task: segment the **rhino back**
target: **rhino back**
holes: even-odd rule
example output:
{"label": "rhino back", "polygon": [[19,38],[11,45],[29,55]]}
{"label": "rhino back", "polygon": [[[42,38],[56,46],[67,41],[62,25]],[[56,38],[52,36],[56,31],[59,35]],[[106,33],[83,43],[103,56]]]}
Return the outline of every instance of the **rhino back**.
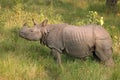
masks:
{"label": "rhino back", "polygon": [[63,40],[66,51],[68,54],[73,55],[77,57],[84,57],[88,55],[89,55],[90,52],[89,52],[92,47],[94,44],[94,39],[93,26],[86,26],[78,27],[74,26],[71,26],[64,28],[63,33]]}

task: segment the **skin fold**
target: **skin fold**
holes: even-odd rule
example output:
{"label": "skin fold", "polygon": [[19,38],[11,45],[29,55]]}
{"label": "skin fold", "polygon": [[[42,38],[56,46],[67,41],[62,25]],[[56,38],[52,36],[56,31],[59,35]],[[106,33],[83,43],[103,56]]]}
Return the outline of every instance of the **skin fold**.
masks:
{"label": "skin fold", "polygon": [[77,26],[65,24],[47,24],[48,20],[44,20],[42,23],[38,24],[33,20],[34,26],[32,28],[28,28],[28,26],[24,24],[19,33],[22,38],[32,41],[40,41],[41,44],[45,45],[51,49],[51,53],[57,61],[57,63],[61,66],[62,66],[61,59],[61,55],[63,52],[69,55],[79,58],[83,58],[90,55],[91,54],[95,54],[101,61],[105,63],[105,65],[109,66],[113,66],[114,64],[114,62],[112,56],[112,40],[108,32],[102,27],[98,25],[93,25]]}

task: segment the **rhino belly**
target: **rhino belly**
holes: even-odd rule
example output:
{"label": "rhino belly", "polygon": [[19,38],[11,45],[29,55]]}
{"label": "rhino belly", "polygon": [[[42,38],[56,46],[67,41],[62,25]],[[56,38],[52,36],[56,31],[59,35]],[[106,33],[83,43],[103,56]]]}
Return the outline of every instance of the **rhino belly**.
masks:
{"label": "rhino belly", "polygon": [[[84,44],[76,42],[71,42],[73,43],[66,43],[66,47],[65,47],[67,54],[77,57],[82,58],[88,56],[90,53],[89,49],[87,45],[88,44]],[[84,42],[83,41],[83,43],[84,43]]]}

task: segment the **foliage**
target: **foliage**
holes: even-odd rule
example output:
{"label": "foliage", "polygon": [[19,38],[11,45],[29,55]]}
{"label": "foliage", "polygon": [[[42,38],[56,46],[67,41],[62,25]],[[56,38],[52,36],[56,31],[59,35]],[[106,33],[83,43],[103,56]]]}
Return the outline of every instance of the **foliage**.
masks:
{"label": "foliage", "polygon": [[119,37],[120,33],[119,28],[115,26],[108,26],[107,29],[110,33],[113,40],[113,46],[114,52],[119,52],[120,46],[120,35]]}
{"label": "foliage", "polygon": [[[39,13],[33,12],[28,12],[24,11],[24,6],[22,4],[18,4],[16,5],[11,9],[13,10],[6,9],[2,11],[0,18],[1,22],[5,23],[4,24],[4,27],[7,28],[13,28],[17,26],[21,26],[26,22],[28,22],[28,24],[32,25],[32,18],[39,22],[43,21],[44,19],[48,19],[50,23],[55,23],[62,22],[62,20],[61,15],[56,15],[54,14],[54,10],[51,8],[46,11],[47,10],[41,9]],[[49,12],[49,15],[45,13]]]}
{"label": "foliage", "polygon": [[102,26],[104,23],[103,17],[100,17],[96,11],[89,11],[87,15],[86,14],[86,18],[81,21],[80,21],[76,24],[80,25],[91,24],[97,24]]}
{"label": "foliage", "polygon": [[87,19],[88,22],[86,23],[93,24],[97,24],[102,26],[104,24],[103,17],[100,17],[96,11],[89,11],[89,14],[87,15],[88,21]]}

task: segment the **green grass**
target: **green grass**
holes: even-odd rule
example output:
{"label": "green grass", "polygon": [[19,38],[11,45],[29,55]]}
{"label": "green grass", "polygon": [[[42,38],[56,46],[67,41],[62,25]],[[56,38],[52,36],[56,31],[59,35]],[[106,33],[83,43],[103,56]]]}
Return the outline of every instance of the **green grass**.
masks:
{"label": "green grass", "polygon": [[[119,13],[120,15],[119,9],[116,14],[111,13],[107,14],[106,9],[104,4],[104,0],[98,1],[100,0],[80,0],[82,1],[76,0],[73,1],[69,0],[51,0],[52,2],[48,0],[37,0],[39,1],[31,0],[26,1],[22,0],[13,0],[11,1],[7,0],[1,0],[0,3],[0,80],[119,80],[120,78],[120,52],[119,47],[120,49],[120,23],[120,17]],[[31,19],[34,18],[37,22],[41,22],[43,20],[47,18],[49,22],[54,24],[59,23],[67,23],[76,25],[87,24],[84,22],[90,22],[86,18],[90,10],[95,11],[97,11],[99,15],[97,15],[94,19],[98,20],[100,16],[104,16],[104,24],[103,26],[108,30],[112,37],[113,41],[113,50],[114,48],[113,56],[115,63],[115,67],[107,67],[100,62],[94,60],[92,56],[86,58],[88,59],[84,61],[67,55],[62,55],[62,58],[63,70],[57,65],[53,58],[50,54],[50,49],[40,44],[39,45],[39,41],[35,42],[25,40],[19,37],[19,30],[24,22],[28,22],[31,27],[33,25]],[[120,6],[118,6],[118,10],[119,8]],[[93,3],[90,2],[92,1]]]}

